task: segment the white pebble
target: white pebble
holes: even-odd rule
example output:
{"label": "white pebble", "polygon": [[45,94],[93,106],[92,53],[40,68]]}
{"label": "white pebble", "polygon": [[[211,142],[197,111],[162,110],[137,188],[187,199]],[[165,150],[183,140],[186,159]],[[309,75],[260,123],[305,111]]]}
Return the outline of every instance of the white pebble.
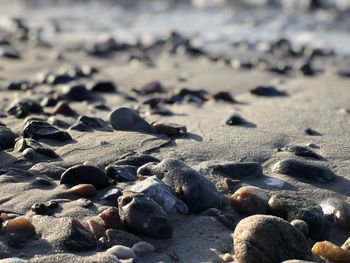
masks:
{"label": "white pebble", "polygon": [[154,252],[154,248],[153,245],[147,242],[142,241],[137,243],[132,246],[133,251],[138,255],[144,255],[149,254]]}
{"label": "white pebble", "polygon": [[125,259],[136,258],[136,254],[135,253],[131,248],[125,246],[119,245],[115,245],[107,250],[106,252],[115,256],[120,259]]}

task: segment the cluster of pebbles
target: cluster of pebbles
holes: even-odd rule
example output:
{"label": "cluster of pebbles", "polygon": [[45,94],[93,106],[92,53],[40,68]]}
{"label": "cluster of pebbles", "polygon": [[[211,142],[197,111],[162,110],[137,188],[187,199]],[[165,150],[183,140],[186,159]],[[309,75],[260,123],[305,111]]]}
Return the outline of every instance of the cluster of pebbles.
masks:
{"label": "cluster of pebbles", "polygon": [[[97,67],[76,65],[38,73],[36,80],[12,80],[4,87],[4,91],[22,94],[30,91],[33,97],[20,96],[19,100],[8,103],[1,113],[5,123],[10,119],[23,120],[23,127],[19,132],[11,130],[11,126],[0,122],[0,149],[5,153],[17,153],[19,166],[9,167],[0,167],[1,184],[19,183],[31,180],[31,186],[39,190],[57,188],[57,194],[51,200],[34,203],[24,213],[0,207],[0,258],[13,258],[9,262],[24,262],[33,260],[19,251],[26,247],[44,246],[50,254],[56,251],[85,255],[90,252],[103,263],[124,260],[143,262],[145,256],[157,252],[157,248],[152,244],[154,240],[172,238],[176,229],[176,216],[209,216],[221,223],[232,233],[234,250],[221,255],[222,261],[243,263],[298,262],[350,262],[350,240],[339,246],[328,241],[329,228],[336,227],[350,231],[350,205],[340,198],[325,198],[320,202],[286,192],[274,192],[251,185],[241,185],[241,180],[265,177],[263,167],[259,162],[237,161],[207,164],[197,170],[177,158],[160,159],[151,153],[130,152],[114,161],[104,165],[98,165],[85,159],[73,165],[64,163],[64,158],[56,152],[62,146],[79,141],[77,134],[98,132],[113,133],[117,131],[138,133],[163,138],[170,143],[189,134],[186,125],[163,121],[149,122],[143,117],[145,113],[161,116],[170,116],[174,114],[167,106],[175,104],[188,104],[201,105],[208,101],[231,104],[237,103],[234,97],[227,91],[212,93],[204,89],[188,89],[170,90],[159,81],[152,81],[133,89],[131,94],[123,93],[115,82],[107,79],[96,81],[90,78],[101,70]],[[103,57],[113,52],[129,52],[130,58],[152,63],[152,56],[160,49],[175,54],[182,52],[192,57],[205,56],[214,61],[242,68],[260,68],[284,75],[292,71],[292,67],[261,60],[245,63],[235,60],[215,57],[192,45],[190,39],[174,32],[165,40],[160,40],[147,46],[141,44],[129,45],[109,39],[82,47],[87,55]],[[288,153],[290,157],[275,162],[269,168],[272,173],[310,184],[319,184],[325,187],[337,180],[337,176],[313,145],[306,146],[291,144],[277,149],[277,153]],[[282,39],[273,43],[259,44],[260,48],[277,59],[282,56],[307,59],[298,69],[304,75],[317,75],[311,64],[314,57],[331,55],[332,51],[306,48],[295,50],[288,40]],[[21,54],[12,46],[11,41],[34,42],[38,45],[44,45],[39,32],[34,33],[20,20],[14,20],[8,38],[0,41],[0,59],[21,59]],[[251,95],[261,97],[287,97],[287,93],[273,86],[261,85],[250,90]],[[91,211],[84,219],[67,216],[55,216],[70,202],[76,202],[81,208]],[[127,101],[134,103],[135,107],[122,106],[111,109],[98,98],[117,93]],[[76,103],[87,103],[96,110],[109,112],[109,119],[82,114],[73,108]],[[256,126],[236,113],[226,118],[225,125],[253,127]],[[208,178],[208,174],[219,176],[226,188],[226,192],[221,190]],[[309,135],[321,135],[309,127],[304,132]],[[75,124],[66,123],[65,117],[74,118]],[[37,259],[45,263],[45,255],[36,255]],[[280,180],[275,183],[276,187],[284,181]],[[46,245],[39,240],[49,240]],[[24,259],[13,259],[18,256]]]}

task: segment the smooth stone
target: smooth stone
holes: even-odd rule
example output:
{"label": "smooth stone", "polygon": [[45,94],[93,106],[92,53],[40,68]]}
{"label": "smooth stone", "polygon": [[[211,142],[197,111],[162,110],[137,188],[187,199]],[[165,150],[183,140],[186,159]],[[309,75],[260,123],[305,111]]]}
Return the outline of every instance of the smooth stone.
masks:
{"label": "smooth stone", "polygon": [[112,93],[117,91],[117,88],[114,82],[112,81],[99,81],[90,86],[90,90],[94,92],[108,93]]}
{"label": "smooth stone", "polygon": [[23,137],[27,138],[31,138],[36,140],[41,139],[48,139],[62,141],[67,141],[72,140],[72,138],[68,132],[60,130],[49,124],[45,122],[39,121],[34,121],[36,120],[27,122],[21,134]]}
{"label": "smooth stone", "polygon": [[322,165],[305,161],[298,160],[294,159],[285,159],[280,161],[279,161],[273,166],[272,171],[275,173],[288,175],[288,176],[302,180],[314,182],[330,182],[334,180],[336,176],[330,169]]}
{"label": "smooth stone", "polygon": [[59,87],[60,94],[66,99],[69,100],[82,102],[80,101],[86,101],[91,99],[93,97],[92,96],[90,92],[83,83],[69,83],[69,84],[63,85]]}
{"label": "smooth stone", "polygon": [[27,237],[30,237],[36,234],[36,230],[32,223],[26,218],[21,216],[22,217],[17,217],[13,219],[10,219],[4,222],[2,228],[6,233],[16,234]]}
{"label": "smooth stone", "polygon": [[45,76],[43,75],[38,76],[38,78],[42,80],[42,82],[47,83],[53,85],[57,85],[66,84],[75,80],[76,80],[76,78],[66,73],[58,74],[50,73]]}
{"label": "smooth stone", "polygon": [[315,130],[311,128],[308,128],[303,131],[308,135],[313,136],[319,136],[323,135],[321,134]]}
{"label": "smooth stone", "polygon": [[302,233],[288,222],[278,217],[265,215],[254,215],[241,220],[238,224],[234,232],[233,237],[235,256],[237,262],[244,263],[258,262],[262,263],[281,262],[285,260],[292,259],[311,260],[312,258],[308,241]]}
{"label": "smooth stone", "polygon": [[323,200],[320,204],[320,205],[326,218],[337,226],[344,229],[349,230],[350,230],[350,205],[344,201],[338,198],[330,198]]}
{"label": "smooth stone", "polygon": [[283,194],[276,194],[271,197],[268,203],[268,209],[270,214],[280,217],[290,222],[297,219],[305,221],[308,224],[309,228],[310,237],[315,240],[321,240],[325,237],[326,227],[326,221],[321,207],[316,203],[314,201],[296,196],[294,196]]}
{"label": "smooth stone", "polygon": [[119,213],[121,220],[123,224],[129,231],[147,236],[156,239],[164,239],[171,238],[173,233],[173,227],[171,222],[167,215],[161,207],[154,201],[145,195],[140,193],[131,193],[131,192],[126,195],[124,195],[118,198],[118,205]]}
{"label": "smooth stone", "polygon": [[52,113],[52,114],[56,115],[60,114],[66,116],[75,116],[76,114],[76,113],[70,106],[68,102],[64,101],[60,101],[55,107]]}
{"label": "smooth stone", "polygon": [[117,203],[117,199],[122,195],[122,190],[118,188],[114,188],[116,189],[111,189],[104,194],[100,199],[100,200],[107,201],[111,201],[113,203]]}
{"label": "smooth stone", "polygon": [[96,188],[91,184],[78,184],[69,189],[68,192],[78,196],[86,198],[93,197],[97,194]]}
{"label": "smooth stone", "polygon": [[133,166],[129,165],[117,165],[113,164],[108,166],[105,168],[105,171],[108,177],[119,182],[130,181],[135,181],[137,178],[136,174],[137,170],[137,168]]}
{"label": "smooth stone", "polygon": [[0,150],[4,150],[9,149],[14,147],[15,143],[16,136],[14,132],[13,132],[8,128],[0,125]]}
{"label": "smooth stone", "polygon": [[41,203],[36,203],[32,205],[31,208],[31,209],[34,213],[39,214],[41,215],[46,213],[48,208],[47,207],[45,204]]}
{"label": "smooth stone", "polygon": [[298,220],[294,220],[290,222],[291,224],[292,225],[300,230],[305,236],[306,237],[308,237],[309,233],[309,229],[308,225],[305,221],[297,219]]}
{"label": "smooth stone", "polygon": [[183,214],[187,214],[188,210],[188,206],[181,201],[181,200],[174,196],[168,186],[166,185],[159,179],[155,176],[152,176],[138,182],[131,187],[130,190],[138,193],[142,193],[146,195],[155,201],[163,208],[166,213],[171,214],[178,212]]}
{"label": "smooth stone", "polygon": [[230,103],[236,103],[236,101],[233,97],[229,92],[221,91],[222,92],[217,92],[217,93],[213,95],[213,99],[216,101],[222,101]]}
{"label": "smooth stone", "polygon": [[239,115],[238,114],[234,114],[230,116],[225,122],[225,124],[231,126],[240,125],[244,125],[249,123],[249,122]]}
{"label": "smooth stone", "polygon": [[163,133],[170,136],[177,135],[182,134],[180,133],[187,134],[187,128],[186,126],[173,123],[163,122],[157,121],[159,122],[156,122],[152,123],[152,126],[161,133]]}
{"label": "smooth stone", "polygon": [[119,259],[125,259],[136,258],[136,255],[134,251],[130,248],[125,246],[119,245],[115,245],[107,250],[106,252],[114,255]]}
{"label": "smooth stone", "polygon": [[47,176],[55,180],[59,180],[62,174],[65,170],[65,169],[55,165],[51,163],[46,162],[42,162],[34,165],[27,171],[34,174],[34,175],[43,176]]}
{"label": "smooth stone", "polygon": [[58,99],[54,97],[50,96],[46,96],[41,99],[40,104],[43,107],[53,107],[57,105],[58,101]]}
{"label": "smooth stone", "polygon": [[86,126],[91,129],[103,131],[113,131],[105,121],[100,118],[83,115],[81,116],[79,116],[78,121],[79,123],[83,123]]}
{"label": "smooth stone", "polygon": [[257,178],[263,176],[263,171],[262,167],[259,163],[255,162],[223,162],[225,163],[221,163],[209,164],[204,167],[205,170],[209,170],[212,173],[217,174],[233,179],[237,179],[241,180],[244,179]]}
{"label": "smooth stone", "polygon": [[332,262],[339,263],[344,262],[342,263],[349,262],[350,262],[350,251],[344,249],[328,241],[324,241],[320,242],[317,242],[312,248],[312,254],[315,256],[319,256],[328,260]]}
{"label": "smooth stone", "polygon": [[137,255],[141,256],[153,253],[155,250],[153,245],[147,242],[142,241],[137,243],[132,246],[132,249]]}
{"label": "smooth stone", "polygon": [[151,134],[156,133],[156,130],[135,111],[129,108],[123,107],[121,107],[111,112],[110,116],[109,121],[111,125],[115,130],[122,131],[131,131],[136,132],[147,133]]}
{"label": "smooth stone", "polygon": [[190,212],[195,213],[199,213],[210,208],[220,208],[223,204],[223,199],[213,183],[205,177],[178,159],[168,158],[159,163],[154,163],[154,162],[146,164],[140,167],[137,172],[140,175],[155,175],[165,183],[188,207]]}
{"label": "smooth stone", "polygon": [[250,91],[251,94],[258,96],[286,96],[287,94],[283,91],[281,91],[276,88],[272,86],[258,86]]}
{"label": "smooth stone", "polygon": [[43,112],[43,109],[41,105],[37,101],[30,99],[22,99],[22,100],[15,102],[10,107],[8,110],[8,113],[17,117],[18,118],[24,118],[31,114],[39,114]]}
{"label": "smooth stone", "polygon": [[108,229],[116,229],[121,228],[121,222],[118,209],[114,207],[111,207],[103,211],[99,214],[99,216],[103,221],[105,225]]}
{"label": "smooth stone", "polygon": [[28,81],[24,80],[14,80],[16,81],[12,81],[9,83],[8,84],[6,89],[9,90],[13,90],[17,91],[29,89],[27,88],[31,87],[31,85]]}
{"label": "smooth stone", "polygon": [[318,263],[314,261],[309,261],[301,260],[294,259],[292,260],[283,261],[282,263]]}
{"label": "smooth stone", "polygon": [[133,89],[133,91],[140,95],[148,95],[156,93],[161,93],[165,91],[165,89],[163,85],[158,81],[151,81],[135,89]]}
{"label": "smooth stone", "polygon": [[129,154],[124,156],[115,162],[114,165],[129,165],[134,166],[138,168],[141,166],[151,162],[154,162],[159,163],[160,161],[159,159],[150,155],[146,154],[143,154],[137,153],[135,154]]}
{"label": "smooth stone", "polygon": [[60,182],[62,184],[74,185],[83,184],[91,184],[97,188],[98,189],[104,188],[105,187],[109,185],[109,181],[108,178],[104,172],[104,171],[95,166],[89,165],[76,165],[69,168],[61,175]]}
{"label": "smooth stone", "polygon": [[8,58],[13,59],[20,59],[21,57],[20,53],[14,47],[10,45],[6,45],[4,46],[0,46],[0,57]]}
{"label": "smooth stone", "polygon": [[307,157],[315,159],[321,160],[324,158],[318,154],[310,149],[306,147],[302,146],[294,145],[287,145],[286,147],[282,148],[283,151],[287,151],[293,153],[298,156],[305,157]]}
{"label": "smooth stone", "polygon": [[142,240],[138,237],[128,232],[123,231],[121,230],[113,229],[109,229],[106,231],[106,235],[108,239],[108,242],[112,245],[121,245],[129,247],[131,247],[141,241]]}
{"label": "smooth stone", "polygon": [[10,258],[0,259],[0,263],[27,263],[28,261],[24,259],[13,257]]}
{"label": "smooth stone", "polygon": [[252,186],[243,186],[236,191],[229,199],[232,208],[239,213],[248,215],[259,214],[266,214],[268,206],[269,195],[267,192],[260,188]]}
{"label": "smooth stone", "polygon": [[106,230],[106,226],[105,226],[99,222],[94,219],[88,219],[83,223],[84,227],[88,230],[98,239],[106,236],[105,232]]}

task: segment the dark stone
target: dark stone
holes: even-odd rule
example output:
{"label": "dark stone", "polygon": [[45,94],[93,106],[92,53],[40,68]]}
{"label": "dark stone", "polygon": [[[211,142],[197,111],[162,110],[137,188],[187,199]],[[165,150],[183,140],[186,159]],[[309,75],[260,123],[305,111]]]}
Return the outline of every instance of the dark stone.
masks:
{"label": "dark stone", "polygon": [[78,122],[82,123],[89,128],[103,131],[113,131],[105,121],[100,118],[87,116],[85,115],[83,115],[78,118]]}
{"label": "dark stone", "polygon": [[286,93],[275,88],[276,87],[270,86],[258,86],[250,91],[251,93],[251,94],[259,96],[286,96]]}
{"label": "dark stone", "polygon": [[302,65],[301,66],[299,69],[299,70],[303,75],[307,76],[311,76],[315,75],[315,72],[310,63],[306,63]]}
{"label": "dark stone", "polygon": [[29,99],[23,99],[15,103],[8,109],[8,113],[17,117],[18,118],[24,118],[33,113],[35,114],[39,114],[43,112],[43,109],[41,105],[36,101]]}
{"label": "dark stone", "polygon": [[118,197],[119,198],[122,194],[122,190],[118,188],[113,188],[115,189],[111,189],[104,194],[100,199],[100,200],[107,201],[111,201],[114,203],[112,204],[117,204]]}
{"label": "dark stone", "polygon": [[308,135],[315,136],[320,136],[323,134],[320,134],[320,133],[316,131],[311,128],[306,128],[304,132]]}
{"label": "dark stone", "polygon": [[98,81],[91,86],[90,90],[94,92],[112,93],[117,91],[117,88],[113,81]]}
{"label": "dark stone", "polygon": [[282,148],[282,150],[294,153],[295,155],[303,157],[307,157],[315,159],[321,160],[324,158],[318,154],[307,147],[295,145],[287,145],[286,147]]}
{"label": "dark stone", "polygon": [[74,124],[69,127],[69,130],[74,130],[82,132],[88,132],[93,131],[90,128],[83,123],[82,122],[78,122]]}
{"label": "dark stone", "polygon": [[236,101],[229,92],[228,92],[220,91],[222,92],[217,92],[217,93],[213,95],[214,100],[219,101],[224,101],[230,103],[236,103]]}
{"label": "dark stone", "polygon": [[327,219],[332,222],[337,226],[346,230],[350,230],[350,205],[344,201],[338,198],[329,198],[324,200],[319,204],[322,208],[324,214]]}
{"label": "dark stone", "polygon": [[60,88],[60,93],[65,99],[75,101],[86,101],[92,99],[92,96],[89,90],[88,90],[84,84],[80,83],[69,83],[71,84],[63,85]]}
{"label": "dark stone", "polygon": [[158,239],[162,239],[171,238],[173,232],[173,228],[172,224],[170,220],[162,208],[154,201],[145,195],[138,193],[129,193],[126,195],[124,195],[118,198],[118,206],[120,218],[124,226],[131,232],[141,234],[153,238]]}
{"label": "dark stone", "polygon": [[31,121],[27,122],[21,134],[22,136],[26,138],[39,139],[49,139],[61,141],[65,141],[72,140],[72,137],[67,132],[60,130],[49,124],[45,122],[39,121]]}
{"label": "dark stone", "polygon": [[125,155],[115,162],[114,165],[128,165],[133,166],[138,168],[139,167],[145,164],[152,162],[159,163],[160,161],[159,159],[150,155],[137,153],[133,153],[131,154]]}
{"label": "dark stone", "polygon": [[205,171],[208,171],[214,174],[219,174],[219,175],[233,179],[239,179],[239,180],[248,178],[255,178],[263,176],[263,171],[262,167],[259,163],[255,162],[224,162],[226,163],[222,163],[208,164],[204,166],[206,167],[201,168]]}
{"label": "dark stone", "polygon": [[56,106],[57,102],[58,104],[58,99],[54,97],[50,96],[46,96],[43,98],[42,99],[40,103],[42,107],[52,107]]}
{"label": "dark stone", "polygon": [[121,230],[113,229],[109,229],[106,231],[106,235],[108,240],[109,246],[121,245],[129,247],[131,247],[135,244],[141,241],[142,240],[138,237],[132,234]]}
{"label": "dark stone", "polygon": [[15,143],[16,135],[8,128],[0,125],[0,150],[4,150],[9,149],[14,147]]}
{"label": "dark stone", "polygon": [[10,82],[7,86],[7,90],[13,90],[17,91],[24,90],[31,88],[32,86],[29,81],[23,80],[18,80]]}
{"label": "dark stone", "polygon": [[310,245],[302,232],[283,219],[274,216],[260,215],[254,215],[241,220],[238,224],[234,232],[233,237],[235,256],[236,260],[241,263],[246,263],[257,262],[262,263],[281,262],[290,259],[294,259],[311,260],[312,258]]}
{"label": "dark stone", "polygon": [[181,161],[176,159],[168,158],[159,163],[154,163],[154,162],[146,164],[140,167],[137,172],[141,175],[155,175],[165,183],[189,208],[190,212],[195,213],[199,213],[205,210],[213,207],[216,208],[220,208],[223,203],[223,198],[217,190],[214,184],[205,177]]}
{"label": "dark stone", "polygon": [[106,176],[105,172],[97,167],[88,165],[77,165],[69,168],[61,175],[60,182],[62,184],[74,185],[83,184],[91,184],[95,186],[96,188],[100,189],[105,187],[109,185],[108,177]]}
{"label": "dark stone", "polygon": [[239,125],[244,125],[249,123],[243,118],[239,115],[238,114],[234,114],[230,116],[225,122],[226,125],[232,126]]}
{"label": "dark stone", "polygon": [[34,213],[42,215],[46,213],[47,209],[46,205],[42,203],[36,203],[32,205],[31,209]]}
{"label": "dark stone", "polygon": [[272,171],[276,173],[283,174],[299,179],[314,182],[330,182],[334,180],[336,176],[330,169],[322,165],[305,161],[298,160],[294,159],[285,159],[278,162],[273,166]]}
{"label": "dark stone", "polygon": [[152,81],[148,83],[147,83],[136,89],[133,89],[133,91],[140,95],[149,95],[155,93],[161,93],[165,91],[165,89],[163,85],[158,81]]}
{"label": "dark stone", "polygon": [[147,122],[142,118],[141,118],[137,112],[129,108],[122,107],[115,110],[110,114],[110,118],[109,121],[111,125],[115,130],[124,131],[131,131],[151,134],[156,133],[156,130]]}
{"label": "dark stone", "polygon": [[70,106],[66,101],[62,101],[58,103],[54,109],[53,112],[54,115],[61,114],[67,116],[73,116],[77,115],[77,114]]}
{"label": "dark stone", "polygon": [[119,182],[130,181],[134,181],[137,179],[136,174],[137,169],[135,166],[127,165],[117,165],[113,164],[108,166],[105,168],[105,171],[108,177]]}
{"label": "dark stone", "polygon": [[326,234],[326,223],[322,209],[318,204],[311,200],[303,198],[297,196],[293,196],[284,194],[276,194],[271,197],[268,203],[269,208],[268,209],[270,214],[280,217],[290,222],[297,219],[305,221],[309,227],[310,237],[315,240],[319,241],[324,239]]}
{"label": "dark stone", "polygon": [[71,225],[70,235],[65,238],[63,245],[69,250],[78,252],[92,250],[96,248],[97,244],[96,240],[92,233],[87,230],[80,222],[74,219],[73,218]]}
{"label": "dark stone", "polygon": [[58,74],[51,73],[47,74],[45,79],[44,80],[44,84],[45,82],[49,84],[54,85],[66,84],[75,80],[75,78],[65,73],[61,74]]}

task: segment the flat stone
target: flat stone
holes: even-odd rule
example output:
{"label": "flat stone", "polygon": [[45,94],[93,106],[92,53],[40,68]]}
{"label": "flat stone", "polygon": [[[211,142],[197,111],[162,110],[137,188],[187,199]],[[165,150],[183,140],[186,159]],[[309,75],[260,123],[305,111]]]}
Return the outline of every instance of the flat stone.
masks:
{"label": "flat stone", "polygon": [[120,230],[114,229],[108,229],[106,232],[106,234],[108,241],[111,246],[117,245],[121,245],[129,247],[131,247],[141,241],[141,239],[135,235],[131,234],[131,233]]}
{"label": "flat stone", "polygon": [[285,151],[293,153],[298,156],[310,158],[321,160],[324,158],[312,150],[307,147],[295,145],[288,145],[281,150]]}
{"label": "flat stone", "polygon": [[114,255],[119,259],[128,259],[132,258],[132,259],[136,258],[136,255],[134,251],[130,248],[125,246],[119,245],[115,245],[107,250],[106,252]]}
{"label": "flat stone", "polygon": [[138,153],[134,154],[129,154],[124,156],[115,162],[114,165],[130,165],[138,168],[139,167],[145,164],[152,162],[159,163],[160,161],[159,159],[153,156],[147,154],[143,154]]}
{"label": "flat stone", "polygon": [[4,150],[9,149],[14,147],[15,143],[16,136],[14,132],[13,132],[8,128],[0,125],[0,150]]}
{"label": "flat stone", "polygon": [[263,171],[262,167],[259,163],[255,162],[226,162],[222,163],[206,164],[201,168],[214,174],[219,174],[219,175],[233,179],[237,179],[241,180],[244,179],[257,178],[263,176]]}
{"label": "flat stone", "polygon": [[114,82],[112,81],[99,81],[91,85],[90,90],[94,92],[112,93],[117,91],[117,88]]}
{"label": "flat stone", "polygon": [[31,114],[39,114],[43,112],[43,109],[39,102],[36,101],[31,99],[22,99],[22,100],[15,102],[10,107],[9,106],[8,113],[17,117],[18,118],[24,118]]}
{"label": "flat stone", "polygon": [[28,121],[24,127],[22,132],[21,135],[26,138],[31,138],[36,140],[41,139],[48,139],[62,141],[67,141],[72,140],[72,138],[68,132],[60,130],[49,124],[45,122],[41,121],[37,121],[33,120],[35,121]]}
{"label": "flat stone", "polygon": [[105,168],[105,171],[108,177],[119,182],[131,181],[135,181],[137,178],[136,173],[137,169],[135,166],[127,165],[117,165],[113,164],[108,166]]}

